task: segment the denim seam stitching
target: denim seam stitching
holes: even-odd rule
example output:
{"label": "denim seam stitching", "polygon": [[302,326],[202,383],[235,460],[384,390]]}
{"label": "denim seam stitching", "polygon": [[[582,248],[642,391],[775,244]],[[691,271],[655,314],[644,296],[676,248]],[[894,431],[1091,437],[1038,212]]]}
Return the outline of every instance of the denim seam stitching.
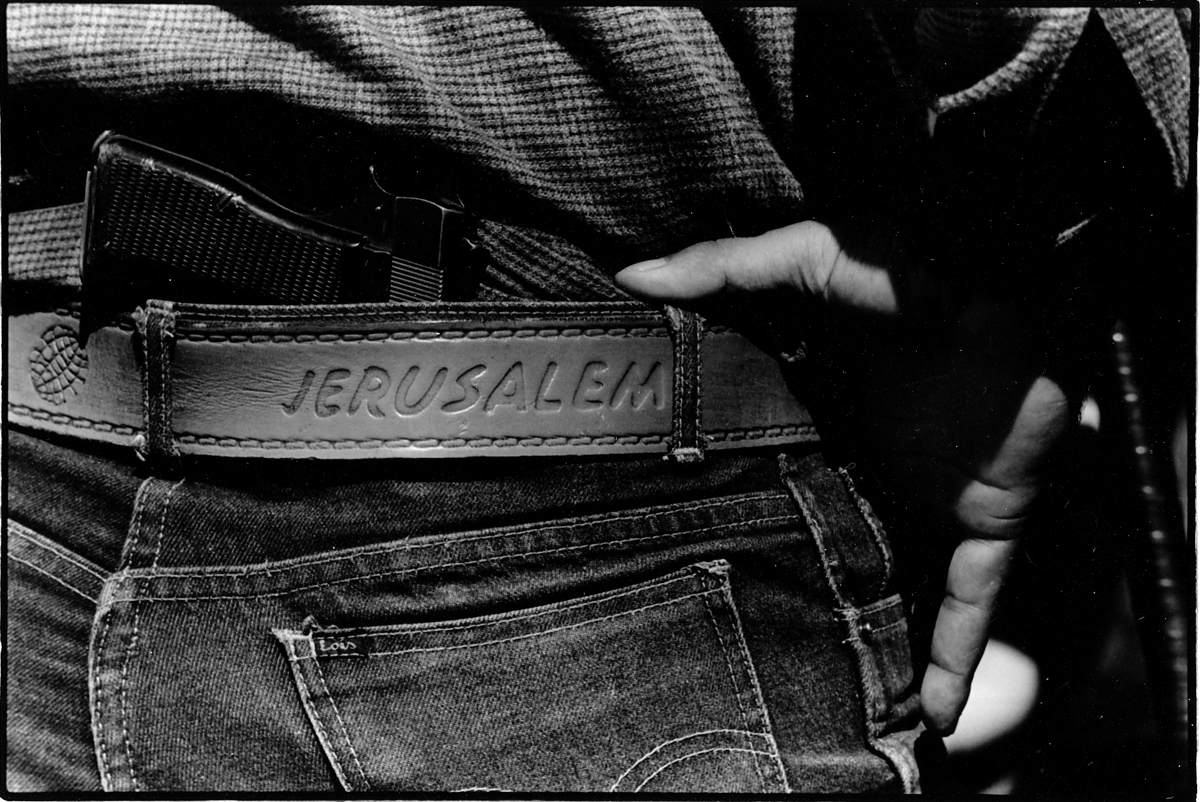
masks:
{"label": "denim seam stitching", "polygon": [[[116,611],[114,607],[115,602],[111,602],[104,619],[104,625],[97,643],[92,669],[92,683],[95,697],[92,709],[92,719],[94,736],[98,743],[98,755],[102,777],[102,783],[107,791],[113,791],[112,782],[111,763],[108,755],[106,727],[102,719],[103,715],[102,708],[103,690],[101,678],[101,663],[104,658],[107,640]],[[141,520],[146,501],[146,491],[152,479],[147,479],[142,484],[135,498],[133,515],[130,527],[133,540],[128,544],[128,553],[122,555],[122,562],[132,558],[141,530]],[[131,578],[127,569],[123,569],[116,578],[113,594],[115,596]]]}
{"label": "denim seam stitching", "polygon": [[[704,605],[712,625],[723,655],[735,699],[742,721],[745,731],[752,731],[749,717],[742,699],[742,693],[737,681],[730,655],[730,649],[722,634],[709,600],[706,595],[703,599]],[[766,793],[766,781],[756,759],[754,763],[762,791]],[[747,739],[747,746],[753,746],[749,739]],[[712,589],[719,592],[720,587]]]}
{"label": "denim seam stitching", "polygon": [[[874,635],[896,628],[906,623],[904,620],[899,620],[881,627],[872,627],[870,631]],[[843,642],[849,642],[849,638],[847,640]]]}
{"label": "denim seam stitching", "polygon": [[733,624],[733,636],[737,644],[743,668],[749,681],[749,689],[762,719],[762,731],[772,752],[773,769],[777,770],[784,786],[784,791],[790,791],[784,767],[773,734],[770,718],[750,653],[749,646],[745,639],[742,623],[733,596],[731,583],[727,581],[722,583],[721,590]]}
{"label": "denim seam stitching", "polygon": [[[514,537],[534,533],[540,534],[585,528],[589,529],[634,520],[656,519],[689,512],[710,511],[736,505],[790,500],[788,494],[749,495],[715,502],[707,501],[683,502],[647,512],[643,510],[612,517],[601,514],[572,523],[543,526],[531,525],[467,537],[428,543],[406,543],[401,547],[389,546],[369,547],[351,554],[326,557],[278,567],[267,567],[254,570],[183,572],[158,572],[155,576],[175,578],[206,577],[229,577],[240,578],[260,574],[278,574],[285,571],[294,571],[337,562],[351,562],[358,559],[391,553],[404,554],[415,551]],[[678,534],[688,534],[706,530],[687,530]],[[664,536],[671,533],[659,533]]]}
{"label": "denim seam stitching", "polygon": [[911,752],[896,743],[898,734],[894,733],[876,739],[876,744],[881,752],[893,763],[904,787],[906,793],[920,793],[919,782],[919,769]]}
{"label": "denim seam stitching", "polygon": [[10,537],[15,535],[33,547],[40,549],[53,555],[57,558],[69,563],[103,581],[107,578],[106,573],[96,565],[58,545],[47,541],[32,530],[10,519],[7,523],[7,530]]}
{"label": "denim seam stitching", "polygon": [[793,462],[785,455],[780,455],[781,476],[792,491],[793,498],[809,523],[822,564],[827,582],[838,603],[835,609],[848,636],[843,642],[848,644],[854,657],[862,699],[862,707],[867,747],[887,762],[902,784],[908,786],[907,772],[898,760],[890,744],[882,744],[880,718],[885,696],[870,649],[862,640],[858,632],[858,621],[866,609],[877,608],[871,612],[886,610],[900,602],[898,594],[874,602],[861,610],[855,607],[842,595],[840,569],[835,572],[836,556],[828,552],[824,543],[824,526],[816,526],[816,515],[809,512],[809,494],[797,479]]}
{"label": "denim seam stitching", "polygon": [[[700,755],[721,752],[737,752],[748,753],[756,756],[763,755],[770,756],[768,752],[747,748],[725,747],[714,747],[685,755],[667,762],[646,778],[634,789],[635,793],[639,791],[655,777],[670,766]],[[755,759],[756,772],[759,764]],[[764,783],[764,793],[766,792]]]}
{"label": "denim seam stitching", "polygon": [[48,570],[34,563],[11,554],[7,555],[9,559],[22,564],[42,574],[86,599],[94,603],[98,601],[98,597],[94,597],[89,595],[83,590],[71,584],[65,579],[54,574]]}
{"label": "denim seam stitching", "polygon": [[[408,576],[442,569],[504,562],[517,559],[591,549],[629,543],[675,538],[718,530],[792,520],[796,519],[795,515],[782,515],[732,522],[693,530],[598,542],[547,550],[523,552],[475,560],[444,563],[363,574],[266,593],[233,595],[142,596],[137,598],[148,601],[230,600],[257,599],[285,596],[318,588],[387,576]],[[132,581],[143,584],[157,578],[174,576],[180,578],[205,578],[205,574],[157,574],[152,576],[129,577]],[[133,602],[134,597],[124,598],[116,597],[113,602]]]}
{"label": "denim seam stitching", "polygon": [[885,568],[885,576],[890,578],[894,572],[894,562],[891,550],[887,543],[882,523],[875,514],[869,503],[859,492],[848,471],[844,468],[839,468],[837,472],[855,505],[871,531]]}
{"label": "denim seam stitching", "polygon": [[[123,744],[131,782],[135,791],[140,790],[132,762],[127,723],[128,718],[127,701],[127,678],[132,649],[127,646],[122,667],[120,689],[120,716]],[[155,479],[149,477],[143,485],[145,493],[139,492],[139,504],[131,528],[133,530],[132,539],[129,545],[128,559],[133,562],[137,557],[137,550],[142,538],[142,521],[146,500]],[[134,617],[133,637],[131,642],[136,640],[140,613],[138,600],[135,594],[132,606]]]}
{"label": "denim seam stitching", "polygon": [[297,663],[301,658],[296,655],[293,647],[288,644],[289,661],[293,664],[293,673],[305,710],[309,710],[315,718],[315,725],[316,735],[334,764],[335,772],[348,791],[353,791],[337,753],[330,743],[328,729],[320,715],[319,711],[310,691],[307,679],[303,676],[303,672]]}
{"label": "denim seam stitching", "polygon": [[628,767],[609,788],[609,792],[615,792],[620,785],[640,764],[666,747],[692,739],[721,733],[728,733],[746,736],[763,737],[761,733],[756,733],[744,730],[730,729],[712,729],[693,733],[668,740],[656,746]]}
{"label": "denim seam stitching", "polygon": [[122,582],[129,577],[128,572],[128,562],[133,559],[135,546],[140,539],[141,527],[141,522],[146,504],[146,496],[152,479],[147,479],[142,482],[135,498],[135,507],[129,530],[132,534],[132,542],[127,544],[127,548],[123,550],[121,567],[126,576],[122,577]]}
{"label": "denim seam stitching", "polygon": [[900,605],[903,603],[902,598],[899,594],[892,594],[873,603],[858,608],[861,614],[875,614]]}
{"label": "denim seam stitching", "polygon": [[[107,738],[101,710],[102,687],[100,666],[113,618],[117,612],[111,606],[105,615],[103,628],[97,645],[96,654],[92,668],[92,678],[95,691],[95,697],[92,707],[92,715],[93,731],[97,740],[103,784],[106,791],[113,791],[112,784],[111,766],[107,749]],[[124,581],[123,577],[118,583],[118,588]]]}
{"label": "denim seam stitching", "polygon": [[[637,614],[652,609],[669,606],[694,598],[704,597],[717,591],[717,588],[701,592],[689,594],[665,601],[646,605],[629,610],[585,620],[568,625],[505,638],[475,643],[436,647],[423,647],[376,652],[371,652],[368,657],[382,657],[407,654],[415,654],[463,650],[513,642],[540,637],[562,631],[576,629],[597,623]],[[357,655],[328,655],[327,659],[334,659],[338,657],[361,658]],[[305,659],[320,660],[315,655],[296,658]]]}
{"label": "denim seam stitching", "polygon": [[[849,633],[848,641],[856,660],[863,697],[863,707],[869,746],[877,748],[881,735],[881,718],[884,712],[885,694],[871,648],[864,642],[859,634],[858,623],[862,616],[861,610],[851,607],[838,610]],[[897,767],[893,764],[893,768],[899,774]]]}
{"label": "denim seam stitching", "polygon": [[[141,607],[140,600],[135,600],[132,606],[133,614],[133,627],[132,636],[127,644],[122,672],[121,686],[122,728],[125,749],[131,781],[135,790],[142,790],[134,765],[132,739],[128,730],[128,674],[138,642],[141,638],[140,621]],[[183,479],[169,487],[163,502],[162,510],[159,514],[158,529],[151,560],[150,572],[155,571],[161,550],[165,531],[165,526],[171,502],[177,489],[183,484]],[[135,551],[137,542],[131,548],[131,559],[136,555]],[[140,542],[142,533],[139,528],[136,540]]]}
{"label": "denim seam stitching", "polygon": [[[626,598],[690,579],[696,576],[690,572],[679,576],[595,599],[586,599],[560,606],[552,606],[548,609],[531,611],[527,614],[515,614],[492,621],[450,626],[415,629],[406,629],[400,626],[381,629],[368,628],[363,634],[374,636],[415,635],[437,632],[448,632],[489,627],[511,622],[526,621],[533,618],[605,603],[614,600]],[[354,655],[332,654],[328,657],[353,657]],[[325,631],[338,632],[337,627]],[[319,630],[315,637],[324,637]]]}
{"label": "denim seam stitching", "polygon": [[[841,590],[841,584],[834,569],[837,564],[836,557],[826,548],[824,522],[816,511],[812,508],[810,494],[796,479],[792,466],[787,462],[784,472],[785,481],[792,491],[792,498],[799,509],[813,537],[813,541],[818,551],[826,581],[840,607],[848,607],[849,605]],[[781,463],[787,458],[781,455]]]}
{"label": "denim seam stitching", "polygon": [[340,734],[345,742],[352,758],[361,776],[364,790],[371,790],[371,785],[351,739],[347,728],[338,708],[335,698],[329,689],[319,662],[315,660],[314,654],[314,671],[316,679],[320,684],[325,697],[337,720]]}

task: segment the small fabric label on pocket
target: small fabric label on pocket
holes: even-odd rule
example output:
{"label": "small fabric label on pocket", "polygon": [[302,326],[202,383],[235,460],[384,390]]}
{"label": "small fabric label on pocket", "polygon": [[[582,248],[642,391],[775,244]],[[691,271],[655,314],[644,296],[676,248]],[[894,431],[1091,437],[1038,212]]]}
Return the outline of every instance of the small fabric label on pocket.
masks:
{"label": "small fabric label on pocket", "polygon": [[332,637],[313,637],[314,649],[317,657],[337,656],[346,657],[352,656],[367,657],[371,654],[372,640],[369,636],[334,636]]}

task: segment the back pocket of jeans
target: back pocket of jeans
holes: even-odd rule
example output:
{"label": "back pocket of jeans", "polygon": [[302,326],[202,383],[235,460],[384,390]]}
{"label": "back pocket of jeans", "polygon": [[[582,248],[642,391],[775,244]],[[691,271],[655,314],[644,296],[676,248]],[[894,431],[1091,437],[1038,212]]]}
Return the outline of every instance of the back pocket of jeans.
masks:
{"label": "back pocket of jeans", "polygon": [[635,586],[543,606],[476,618],[394,626],[274,631],[287,653],[301,701],[336,775],[348,791],[676,791],[747,792],[788,790],[730,590],[728,562],[704,562]]}

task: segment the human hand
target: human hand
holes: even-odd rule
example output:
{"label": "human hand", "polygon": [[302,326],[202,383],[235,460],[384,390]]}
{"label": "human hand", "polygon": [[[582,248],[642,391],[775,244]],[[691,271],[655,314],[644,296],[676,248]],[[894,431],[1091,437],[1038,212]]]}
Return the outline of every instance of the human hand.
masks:
{"label": "human hand", "polygon": [[[980,285],[948,309],[938,278],[912,264],[893,270],[906,257],[893,241],[852,257],[827,226],[807,220],[751,238],[702,242],[669,257],[629,266],[615,276],[622,288],[648,301],[678,305],[711,316],[728,315],[731,305],[756,316],[772,315],[785,325],[807,325],[810,358],[821,368],[806,400],[828,440],[841,439],[849,455],[874,469],[890,498],[891,527],[900,519],[900,537],[929,539],[917,549],[932,555],[943,545],[951,552],[921,691],[923,719],[934,732],[952,733],[966,703],[972,677],[982,654],[996,600],[1020,537],[1028,530],[1053,449],[1075,418],[1065,390],[1044,373],[1042,329],[1031,316],[1037,313]],[[931,330],[927,319],[934,308],[946,318]]]}

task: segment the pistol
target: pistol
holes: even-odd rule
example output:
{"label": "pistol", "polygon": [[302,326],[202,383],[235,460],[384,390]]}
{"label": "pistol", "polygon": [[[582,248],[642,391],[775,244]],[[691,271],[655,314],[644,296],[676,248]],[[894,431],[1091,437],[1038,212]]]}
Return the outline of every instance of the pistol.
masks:
{"label": "pistol", "polygon": [[359,195],[324,215],[302,214],[267,196],[235,176],[189,157],[108,131],[93,145],[94,164],[88,175],[82,274],[84,288],[81,327],[86,334],[150,298],[212,304],[323,304],[450,301],[468,299],[474,292],[483,253],[475,238],[476,222],[459,201],[395,195],[381,187],[373,166]]}

